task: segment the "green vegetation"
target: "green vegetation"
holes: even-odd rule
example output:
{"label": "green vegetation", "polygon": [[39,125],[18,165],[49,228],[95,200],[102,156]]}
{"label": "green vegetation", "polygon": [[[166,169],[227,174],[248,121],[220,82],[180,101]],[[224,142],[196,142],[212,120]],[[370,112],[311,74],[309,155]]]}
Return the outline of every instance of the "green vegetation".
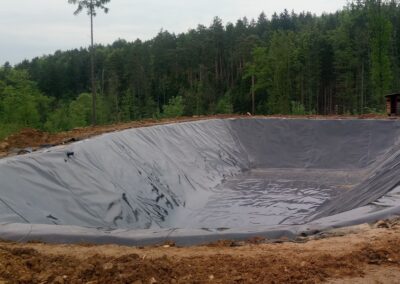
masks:
{"label": "green vegetation", "polygon": [[163,116],[167,118],[172,118],[176,117],[183,116],[184,112],[184,107],[183,100],[181,96],[177,96],[170,99],[168,105],[165,105],[163,108]]}
{"label": "green vegetation", "polygon": [[129,42],[119,40],[110,45],[95,47],[94,88],[91,79],[90,49],[77,49],[24,61],[11,68],[7,63],[0,71],[0,137],[24,127],[32,127],[53,131],[58,131],[89,125],[92,121],[92,97],[89,93],[93,89],[97,92],[96,105],[98,123],[112,123],[139,119],[222,113],[243,113],[252,112],[252,96],[254,92],[254,108],[257,114],[356,114],[384,111],[384,94],[400,90],[400,6],[398,1],[357,0],[335,13],[316,16],[309,13],[296,14],[285,11],[268,19],[262,13],[256,21],[244,18],[224,26],[219,18],[215,18],[209,27],[201,26],[177,35],[162,30],[153,40]]}
{"label": "green vegetation", "polygon": [[14,70],[10,68],[7,67],[0,69],[0,139],[24,127],[39,128],[43,126],[47,119],[47,115],[50,111],[50,105],[52,99],[43,95],[39,90],[34,82],[31,81],[27,72],[25,71]]}

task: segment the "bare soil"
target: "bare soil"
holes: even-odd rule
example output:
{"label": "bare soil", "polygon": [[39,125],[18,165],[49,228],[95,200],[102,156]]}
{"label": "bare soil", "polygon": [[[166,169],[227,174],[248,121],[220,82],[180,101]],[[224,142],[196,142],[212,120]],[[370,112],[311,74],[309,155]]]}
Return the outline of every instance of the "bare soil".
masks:
{"label": "bare soil", "polygon": [[327,234],[293,242],[269,243],[268,240],[256,239],[241,243],[230,241],[223,241],[206,245],[180,248],[170,244],[148,247],[131,247],[112,245],[57,245],[38,243],[21,244],[9,242],[0,242],[0,283],[153,283],[324,283],[400,283],[400,219],[389,221],[382,221],[372,226],[365,225],[333,231]]}
{"label": "bare soil", "polygon": [[[85,139],[102,134],[112,132],[119,131],[132,128],[147,127],[158,125],[194,121],[205,120],[219,118],[248,118],[251,116],[239,115],[216,115],[212,116],[181,117],[174,119],[163,119],[157,120],[153,119],[108,125],[104,125],[92,127],[76,128],[70,131],[55,133],[49,133],[34,129],[24,129],[19,132],[8,137],[3,140],[0,140],[0,158],[11,155],[24,154],[45,147],[71,143],[76,141]],[[293,116],[275,115],[273,116],[255,116],[258,117],[281,118],[295,118],[318,119],[387,119],[388,117],[384,115],[341,116],[334,115],[330,116],[309,115],[307,116]],[[27,148],[30,148],[27,152]]]}

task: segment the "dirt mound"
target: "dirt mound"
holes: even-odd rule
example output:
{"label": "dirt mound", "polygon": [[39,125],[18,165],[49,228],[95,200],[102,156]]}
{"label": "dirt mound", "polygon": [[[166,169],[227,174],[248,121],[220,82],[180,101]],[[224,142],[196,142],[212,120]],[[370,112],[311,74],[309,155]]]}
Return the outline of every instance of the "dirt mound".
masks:
{"label": "dirt mound", "polygon": [[29,129],[24,129],[6,138],[3,142],[2,148],[0,145],[0,150],[5,151],[9,150],[12,148],[23,148],[28,146],[33,147],[38,147],[49,142],[51,134],[39,130],[33,129]]}
{"label": "dirt mound", "polygon": [[[384,227],[381,222],[371,228],[365,225],[349,229],[331,232],[329,237],[314,240],[306,239],[304,243],[272,243],[254,244],[250,241],[244,244],[232,246],[232,242],[222,242],[212,245],[181,248],[168,245],[140,248],[111,245],[106,246],[80,245],[50,245],[38,243],[23,244],[7,243],[0,243],[0,281],[8,281],[12,283],[166,283],[320,283],[328,280],[345,278],[350,282],[353,277],[366,281],[370,279],[379,279],[380,283],[396,283],[400,276],[400,227],[398,221],[389,221]],[[344,234],[344,236],[332,237]]]}

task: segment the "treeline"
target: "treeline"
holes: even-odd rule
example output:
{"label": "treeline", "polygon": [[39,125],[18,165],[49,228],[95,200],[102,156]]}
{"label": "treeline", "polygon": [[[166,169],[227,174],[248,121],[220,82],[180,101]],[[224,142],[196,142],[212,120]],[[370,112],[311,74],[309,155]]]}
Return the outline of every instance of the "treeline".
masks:
{"label": "treeline", "polygon": [[[240,19],[235,23],[223,24],[220,18],[215,18],[209,27],[201,26],[177,35],[162,30],[153,40],[129,42],[120,39],[108,46],[96,45],[96,77],[98,97],[98,123],[109,123],[153,117],[223,113],[246,113],[252,111],[252,95],[254,91],[255,111],[259,114],[357,114],[384,111],[384,94],[400,90],[400,6],[398,1],[359,0],[352,3],[335,13],[316,16],[309,13],[291,13],[286,10],[280,14],[275,14],[269,19],[263,13],[255,20]],[[39,127],[52,131],[62,130],[90,124],[90,55],[87,49],[82,48],[24,61],[12,68],[8,66],[3,67],[0,73],[0,118],[3,123]],[[31,103],[26,109],[33,107],[38,116],[30,122],[24,110],[20,119],[6,111],[9,104],[16,109],[29,102],[22,93],[28,89],[28,95],[35,98],[35,104]],[[16,86],[14,76],[23,80],[22,87]],[[10,86],[17,94],[11,95]]]}

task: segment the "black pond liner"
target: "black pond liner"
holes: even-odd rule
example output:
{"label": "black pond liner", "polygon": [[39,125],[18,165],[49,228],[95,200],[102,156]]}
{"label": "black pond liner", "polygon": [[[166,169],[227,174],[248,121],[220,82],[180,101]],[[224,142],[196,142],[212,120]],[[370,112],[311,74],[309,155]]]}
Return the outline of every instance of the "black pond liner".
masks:
{"label": "black pond liner", "polygon": [[64,146],[60,146],[29,154],[0,160],[0,238],[19,241],[34,240],[59,243],[75,243],[79,242],[139,245],[153,244],[171,240],[180,245],[198,244],[223,239],[244,239],[259,236],[275,239],[283,237],[294,238],[299,235],[308,235],[334,228],[389,218],[400,213],[400,190],[397,186],[400,181],[400,120],[319,120],[250,118],[244,119],[209,120],[126,130],[101,136]]}

